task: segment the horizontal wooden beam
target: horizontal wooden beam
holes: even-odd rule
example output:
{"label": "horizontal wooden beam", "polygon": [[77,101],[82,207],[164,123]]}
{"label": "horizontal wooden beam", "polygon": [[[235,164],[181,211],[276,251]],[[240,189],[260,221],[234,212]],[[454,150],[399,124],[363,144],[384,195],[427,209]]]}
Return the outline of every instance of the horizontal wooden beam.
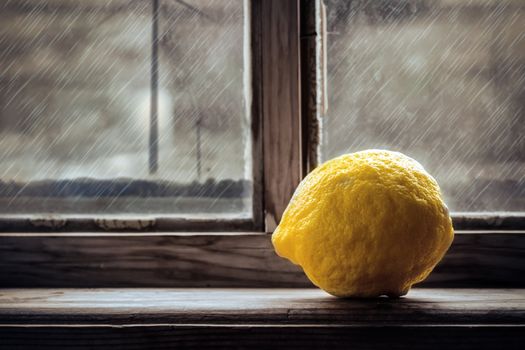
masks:
{"label": "horizontal wooden beam", "polygon": [[149,326],[133,325],[124,327],[100,326],[88,326],[0,327],[1,349],[38,349],[42,348],[57,349],[194,349],[198,348],[229,349],[371,349],[448,349],[499,349],[503,343],[506,350],[522,349],[525,326],[463,326],[423,327],[418,325],[381,327],[371,325],[365,326],[310,325],[288,327],[268,324],[264,325],[153,325]]}
{"label": "horizontal wooden beam", "polygon": [[[134,234],[116,233],[112,234],[68,233],[41,234],[0,233],[0,287],[308,287],[312,286],[300,269],[275,254],[270,241],[270,235],[245,233],[227,234],[194,233],[178,234],[159,233],[155,234]],[[525,287],[525,233],[519,231],[493,232],[476,231],[456,234],[454,242],[446,256],[422,286],[431,287]]]}
{"label": "horizontal wooden beam", "polygon": [[132,217],[92,216],[55,216],[27,215],[0,217],[0,232],[27,232],[50,233],[95,232],[105,233],[112,232],[120,232],[124,233],[135,232],[181,232],[202,232],[259,231],[260,227],[255,219],[233,217],[229,218],[185,218],[174,216],[144,216],[136,215]]}
{"label": "horizontal wooden beam", "polygon": [[338,299],[315,289],[206,289],[20,289],[0,290],[0,349],[68,348],[77,349],[107,348],[146,349],[203,348],[235,348],[368,349],[463,349],[467,348],[490,349],[499,348],[503,343],[505,349],[521,349],[525,336],[525,301],[522,290],[510,289],[414,289],[405,297],[397,299],[382,298],[369,300]]}
{"label": "horizontal wooden beam", "polygon": [[[34,232],[43,233],[62,232],[66,233],[73,232],[121,232],[126,233],[133,231],[148,233],[153,232],[202,232],[257,231],[262,232],[260,215],[256,214],[260,209],[259,201],[254,199],[254,219],[242,218],[196,218],[190,219],[174,216],[136,216],[132,218],[104,216],[100,217],[78,216],[57,216],[53,217],[38,215],[30,215],[0,216],[0,232]],[[517,213],[487,214],[479,213],[451,213],[455,230],[513,230],[525,230],[525,213]]]}
{"label": "horizontal wooden beam", "polygon": [[326,325],[364,325],[372,323],[384,325],[464,325],[525,324],[525,296],[520,289],[453,289],[415,288],[402,298],[356,299],[352,300],[338,299],[318,289],[281,289],[269,288],[237,289],[205,288],[162,289],[119,288],[115,289],[0,289],[0,325],[18,324],[23,325],[118,325],[141,324],[256,324],[303,325],[307,324]]}
{"label": "horizontal wooden beam", "polygon": [[451,215],[453,220],[454,228],[457,230],[525,230],[525,212],[512,212],[480,213],[472,212],[470,213],[452,213]]}

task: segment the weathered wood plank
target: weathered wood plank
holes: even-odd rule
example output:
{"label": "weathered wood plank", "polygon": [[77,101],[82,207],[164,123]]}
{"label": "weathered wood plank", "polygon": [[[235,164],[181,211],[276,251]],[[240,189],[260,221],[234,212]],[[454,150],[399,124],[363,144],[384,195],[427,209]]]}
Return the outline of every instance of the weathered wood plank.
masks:
{"label": "weathered wood plank", "polygon": [[521,326],[502,327],[498,326],[480,327],[476,326],[462,327],[455,326],[435,327],[406,326],[400,327],[340,327],[332,326],[328,327],[306,326],[294,327],[270,326],[197,326],[193,325],[181,326],[166,325],[144,326],[135,325],[127,327],[96,326],[68,327],[0,327],[0,349],[126,349],[280,349],[440,349],[522,349],[525,327]]}
{"label": "weathered wood plank", "polygon": [[505,212],[503,213],[452,213],[453,222],[455,230],[525,230],[525,214],[520,212]]}
{"label": "weathered wood plank", "polygon": [[101,348],[152,349],[183,348],[323,348],[386,349],[401,348],[433,349],[498,348],[501,344],[507,349],[519,349],[525,339],[525,295],[522,290],[492,290],[416,289],[401,299],[347,300],[334,298],[316,289],[161,289],[49,290],[27,289],[0,290],[0,348],[73,348],[78,349]]}
{"label": "weathered wood plank", "polygon": [[267,234],[213,235],[206,234],[200,235],[124,235],[114,234],[83,236],[76,235],[32,236],[1,236],[0,241],[0,266],[1,286],[32,286],[57,285],[78,287],[111,286],[170,286],[187,287],[191,286],[204,287],[278,286],[283,281],[289,281],[291,285],[300,286],[305,284],[305,280],[286,261],[274,257]]}
{"label": "weathered wood plank", "polygon": [[[69,217],[65,218],[35,215],[23,216],[0,217],[0,232],[66,232],[144,232],[217,232],[234,231],[241,232],[261,229],[260,223],[256,219],[256,213],[254,210],[254,219],[236,218],[227,219],[195,218],[190,219],[178,217],[146,216],[142,217],[138,215],[132,218],[120,217],[106,217],[102,216],[96,217]],[[256,201],[254,196],[254,206],[256,206]]]}
{"label": "weathered wood plank", "polygon": [[395,299],[384,298],[370,299],[338,299],[317,289],[205,289],[0,289],[0,324],[40,325],[103,324],[120,325],[135,324],[292,324],[333,325],[464,325],[525,324],[525,294],[523,289],[413,289],[406,297]]}
{"label": "weathered wood plank", "polygon": [[322,11],[322,0],[305,0],[300,3],[300,11],[301,15],[300,22],[301,90],[302,138],[302,150],[303,176],[315,168],[318,164],[320,158],[321,124],[320,120],[321,110],[323,106],[324,92],[323,80],[324,62],[322,52],[322,46],[324,43],[321,39],[322,34],[318,24],[319,19],[317,17]]}
{"label": "weathered wood plank", "polygon": [[266,0],[261,2],[262,8],[262,33],[261,37],[262,53],[262,85],[264,177],[264,195],[266,230],[271,232],[275,228],[295,189],[302,177],[301,135],[300,68],[299,31],[299,0]]}
{"label": "weathered wood plank", "polygon": [[[122,233],[106,234],[71,233],[37,234],[3,233],[0,237],[0,287],[7,287],[307,287],[312,286],[299,268],[275,255],[269,235],[242,233],[225,235],[201,234],[126,234]],[[421,286],[430,287],[525,287],[525,234],[521,232],[471,232],[456,234],[454,242],[448,253],[432,274]]]}
{"label": "weathered wood plank", "polygon": [[265,231],[264,218],[264,183],[263,132],[262,88],[262,45],[261,40],[262,32],[262,0],[255,0],[244,4],[250,13],[249,20],[249,24],[245,30],[249,31],[249,43],[245,42],[244,51],[245,61],[245,65],[244,69],[250,72],[250,81],[246,82],[247,85],[251,86],[251,90],[245,98],[247,104],[250,109],[250,118],[252,145],[252,179],[253,183],[252,206],[254,230],[259,231]]}

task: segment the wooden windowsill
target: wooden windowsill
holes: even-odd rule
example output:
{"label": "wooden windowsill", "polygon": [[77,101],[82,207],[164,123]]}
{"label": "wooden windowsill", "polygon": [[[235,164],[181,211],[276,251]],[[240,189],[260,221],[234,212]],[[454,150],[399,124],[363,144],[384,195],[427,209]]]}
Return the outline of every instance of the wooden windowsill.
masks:
{"label": "wooden windowsill", "polygon": [[409,347],[417,342],[418,348],[451,348],[475,344],[477,348],[496,346],[501,343],[507,348],[519,348],[525,339],[525,289],[415,289],[401,299],[347,300],[334,298],[317,289],[1,289],[0,294],[0,347],[11,348],[17,346],[32,348],[44,344],[51,347],[58,344],[68,344],[77,348],[105,345],[139,348],[170,348],[176,346],[188,346],[213,345],[219,347],[263,347],[281,344],[314,348],[320,346],[335,347],[353,344],[355,349],[369,346],[373,348],[387,347],[394,342],[399,346]]}

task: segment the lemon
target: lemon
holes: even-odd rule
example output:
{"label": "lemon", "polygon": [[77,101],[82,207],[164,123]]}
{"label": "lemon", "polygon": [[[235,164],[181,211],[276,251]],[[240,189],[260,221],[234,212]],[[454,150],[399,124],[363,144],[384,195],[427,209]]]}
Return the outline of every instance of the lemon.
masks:
{"label": "lemon", "polygon": [[425,279],[442,258],[452,242],[454,233],[448,210],[442,199],[438,184],[418,162],[400,153],[382,150],[368,150],[341,156],[326,162],[315,169],[300,183],[283,215],[281,222],[272,235],[272,242],[277,254],[300,266],[312,283],[331,294],[340,297],[373,297],[382,295],[395,296],[405,295],[413,285]]}

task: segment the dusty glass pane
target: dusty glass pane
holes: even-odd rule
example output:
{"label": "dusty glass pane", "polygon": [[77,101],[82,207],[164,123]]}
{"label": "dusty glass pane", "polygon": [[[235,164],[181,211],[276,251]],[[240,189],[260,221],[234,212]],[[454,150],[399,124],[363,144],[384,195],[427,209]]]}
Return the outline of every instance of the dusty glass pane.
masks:
{"label": "dusty glass pane", "polygon": [[[216,217],[251,217],[251,143],[249,121],[244,105],[243,64],[244,10],[242,1],[160,0],[158,4],[158,45],[153,46],[154,0],[11,0],[0,3],[0,214],[48,213],[69,214],[123,214],[132,213]],[[151,93],[158,91],[158,137],[151,137]],[[155,67],[153,51],[157,50],[158,80],[151,74]],[[152,154],[152,144],[158,144],[158,154]],[[149,168],[153,156],[157,169]]]}
{"label": "dusty glass pane", "polygon": [[329,106],[323,121],[322,159],[326,160],[344,153],[371,148],[382,148],[401,151],[418,160],[438,179],[451,211],[525,211],[525,1],[461,0],[396,0],[366,1],[326,0],[328,40],[328,90]]}

